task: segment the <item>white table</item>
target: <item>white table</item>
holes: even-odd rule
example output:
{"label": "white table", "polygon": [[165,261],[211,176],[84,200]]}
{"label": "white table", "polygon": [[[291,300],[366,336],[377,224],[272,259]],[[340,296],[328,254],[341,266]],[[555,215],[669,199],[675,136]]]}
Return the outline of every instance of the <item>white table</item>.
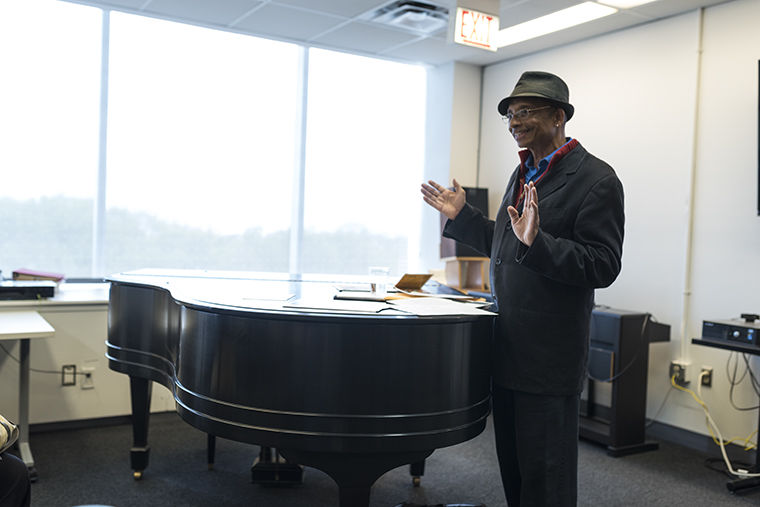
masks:
{"label": "white table", "polygon": [[20,340],[19,403],[19,438],[18,442],[21,458],[27,466],[33,479],[36,479],[36,471],[33,458],[29,444],[29,407],[30,339],[52,337],[56,331],[37,311],[12,311],[10,312],[0,312],[0,340]]}

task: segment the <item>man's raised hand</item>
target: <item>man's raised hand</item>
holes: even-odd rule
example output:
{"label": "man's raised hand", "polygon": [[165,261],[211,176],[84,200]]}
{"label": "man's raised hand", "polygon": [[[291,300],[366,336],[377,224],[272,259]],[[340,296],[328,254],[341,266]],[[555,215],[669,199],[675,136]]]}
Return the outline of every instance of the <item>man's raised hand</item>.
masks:
{"label": "man's raised hand", "polygon": [[524,186],[523,193],[523,212],[521,216],[515,207],[509,206],[507,210],[511,220],[513,230],[518,239],[527,246],[531,246],[538,233],[539,227],[539,216],[537,191],[532,181],[529,184]]}
{"label": "man's raised hand", "polygon": [[427,184],[423,183],[421,186],[421,192],[423,196],[423,200],[448,218],[453,220],[457,216],[464,206],[466,201],[466,194],[464,190],[454,178],[453,183],[453,190],[448,189],[431,180]]}

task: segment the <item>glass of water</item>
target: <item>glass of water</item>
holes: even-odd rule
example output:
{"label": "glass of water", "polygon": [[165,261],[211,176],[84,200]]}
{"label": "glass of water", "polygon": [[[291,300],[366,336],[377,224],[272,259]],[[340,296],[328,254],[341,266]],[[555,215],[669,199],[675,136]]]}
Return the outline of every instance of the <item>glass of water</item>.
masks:
{"label": "glass of water", "polygon": [[389,274],[389,267],[374,266],[369,268],[370,285],[372,293],[384,298],[387,293],[387,281]]}

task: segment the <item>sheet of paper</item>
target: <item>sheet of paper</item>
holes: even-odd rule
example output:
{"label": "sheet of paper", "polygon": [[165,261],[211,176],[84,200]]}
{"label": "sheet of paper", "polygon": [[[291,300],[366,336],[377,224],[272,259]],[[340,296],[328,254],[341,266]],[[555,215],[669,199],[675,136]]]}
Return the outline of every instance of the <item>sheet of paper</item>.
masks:
{"label": "sheet of paper", "polygon": [[455,301],[449,299],[433,298],[408,298],[389,301],[389,303],[403,310],[420,316],[441,315],[495,315],[495,313],[481,309],[481,304],[474,304]]}

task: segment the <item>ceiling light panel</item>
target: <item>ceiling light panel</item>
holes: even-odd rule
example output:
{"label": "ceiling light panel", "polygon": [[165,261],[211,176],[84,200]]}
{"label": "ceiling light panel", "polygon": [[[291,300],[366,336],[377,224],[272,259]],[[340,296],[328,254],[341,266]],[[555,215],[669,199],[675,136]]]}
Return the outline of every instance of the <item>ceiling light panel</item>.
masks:
{"label": "ceiling light panel", "polygon": [[598,3],[617,8],[624,9],[635,7],[656,1],[657,0],[597,0]]}
{"label": "ceiling light panel", "polygon": [[589,1],[528,21],[500,30],[496,38],[496,47],[502,47],[514,44],[571,27],[613,14],[618,10],[614,8]]}

